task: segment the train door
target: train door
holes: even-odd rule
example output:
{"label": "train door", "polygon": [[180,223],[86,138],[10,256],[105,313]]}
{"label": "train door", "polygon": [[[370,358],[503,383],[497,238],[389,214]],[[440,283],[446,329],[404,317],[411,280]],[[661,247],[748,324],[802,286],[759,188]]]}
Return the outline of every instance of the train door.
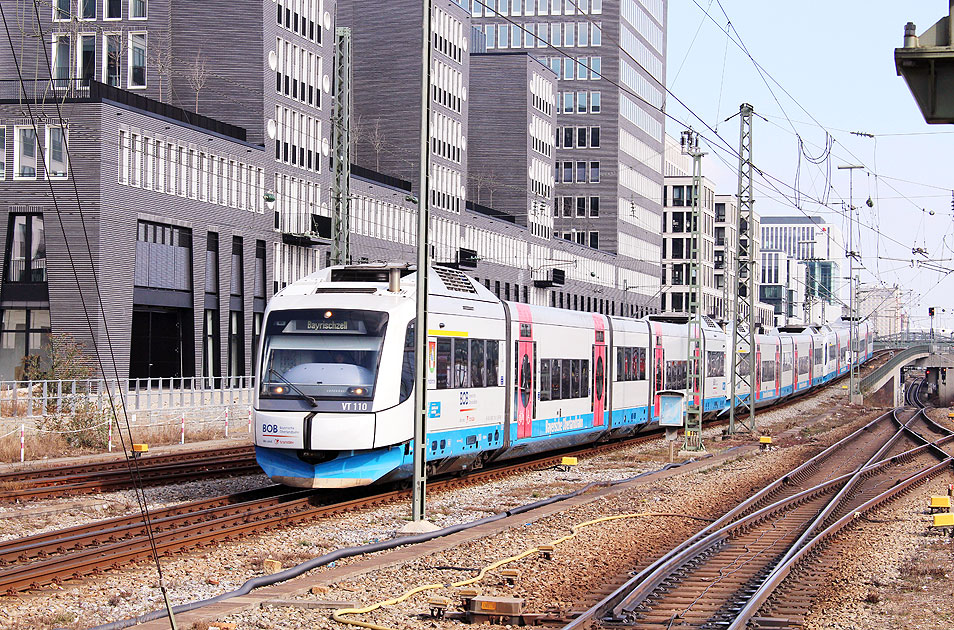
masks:
{"label": "train door", "polygon": [[536,399],[534,389],[535,344],[532,338],[532,326],[530,309],[527,305],[517,304],[519,319],[519,336],[515,344],[515,391],[515,419],[517,423],[517,439],[532,437],[532,422],[535,415],[535,407]]}
{"label": "train door", "polygon": [[655,342],[653,359],[654,371],[653,375],[654,379],[653,388],[654,392],[653,409],[653,416],[658,418],[660,411],[660,393],[664,388],[664,358],[663,339],[661,329],[658,325],[654,326],[653,335]]}
{"label": "train door", "polygon": [[592,351],[593,378],[591,402],[591,409],[593,413],[593,426],[603,426],[607,395],[606,386],[607,360],[607,348],[605,342],[605,329],[602,317],[594,315],[595,341]]}
{"label": "train door", "polygon": [[777,398],[781,395],[782,381],[782,339],[775,339],[775,397]]}
{"label": "train door", "polygon": [[798,339],[794,337],[792,338],[793,344],[793,392],[797,392],[799,387],[799,368]]}
{"label": "train door", "polygon": [[761,399],[761,385],[762,381],[761,358],[761,348],[759,342],[756,340],[756,350],[754,359],[755,361],[755,396],[754,400],[757,401]]}

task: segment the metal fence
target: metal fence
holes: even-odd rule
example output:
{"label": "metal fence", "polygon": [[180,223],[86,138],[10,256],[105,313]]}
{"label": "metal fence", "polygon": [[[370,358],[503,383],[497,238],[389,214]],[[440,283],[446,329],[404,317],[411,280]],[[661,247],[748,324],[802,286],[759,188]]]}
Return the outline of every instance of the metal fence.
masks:
{"label": "metal fence", "polygon": [[253,399],[254,376],[209,379],[204,377],[149,379],[111,380],[96,379],[80,380],[8,381],[0,381],[0,419],[43,417],[53,413],[72,413],[79,406],[93,402],[105,409],[112,403],[120,414],[120,408],[124,405],[127,413],[151,411],[171,411],[213,406],[250,405]]}

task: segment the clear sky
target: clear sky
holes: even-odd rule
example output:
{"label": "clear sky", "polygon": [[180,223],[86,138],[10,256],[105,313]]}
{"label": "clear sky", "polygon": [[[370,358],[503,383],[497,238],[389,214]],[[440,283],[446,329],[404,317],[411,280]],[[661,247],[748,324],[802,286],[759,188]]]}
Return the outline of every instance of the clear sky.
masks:
{"label": "clear sky", "polygon": [[[912,248],[924,248],[934,265],[954,271],[954,177],[950,176],[954,125],[926,125],[903,79],[896,74],[892,51],[902,45],[904,24],[915,22],[919,36],[949,11],[947,2],[936,0],[910,3],[882,0],[805,0],[795,3],[742,0],[669,0],[668,22],[667,83],[673,96],[667,96],[667,132],[675,138],[688,123],[710,143],[719,144],[697,115],[737,151],[739,140],[738,117],[723,123],[746,101],[768,120],[754,119],[753,152],[755,166],[777,181],[756,178],[756,210],[763,215],[803,215],[794,205],[797,171],[801,209],[842,227],[847,242],[847,219],[841,205],[849,199],[849,171],[837,171],[837,165],[862,164],[866,169],[854,171],[854,204],[858,209],[855,251],[861,251],[861,283],[896,285],[907,291],[913,328],[928,328],[927,306],[937,306],[936,329],[954,332],[954,275],[912,265]],[[706,143],[705,175],[716,182],[719,194],[737,191],[737,158]],[[747,55],[725,35],[727,15],[735,42],[741,41],[767,75],[763,78]],[[826,129],[833,142],[829,159],[818,166],[807,161],[825,154]],[[852,135],[852,130],[876,135],[874,139]],[[798,136],[803,141],[804,153],[800,158]],[[828,206],[819,204],[828,190]],[[864,204],[870,196],[875,207]]]}

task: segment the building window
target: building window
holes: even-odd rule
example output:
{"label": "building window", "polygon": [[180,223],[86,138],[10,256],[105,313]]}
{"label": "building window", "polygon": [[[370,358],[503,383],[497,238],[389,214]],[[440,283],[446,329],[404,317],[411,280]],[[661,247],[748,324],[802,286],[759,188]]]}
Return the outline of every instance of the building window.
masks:
{"label": "building window", "polygon": [[599,217],[599,205],[600,197],[590,197],[590,217]]}
{"label": "building window", "polygon": [[241,237],[233,237],[231,261],[230,295],[234,297],[242,297],[244,293],[243,252],[243,242]]}
{"label": "building window", "polygon": [[117,20],[121,19],[121,12],[122,0],[105,0],[105,19],[110,20],[114,19]]}
{"label": "building window", "polygon": [[586,172],[587,162],[576,162],[576,183],[586,183]]}
{"label": "building window", "polygon": [[10,233],[7,259],[5,263],[6,268],[5,281],[16,283],[38,283],[47,281],[46,270],[45,235],[43,217],[37,213],[29,215],[10,215]]}
{"label": "building window", "polygon": [[256,245],[255,271],[254,286],[254,297],[261,298],[265,298],[266,276],[266,257],[265,253],[266,249],[265,241],[257,240]]}
{"label": "building window", "polygon": [[130,33],[129,38],[129,68],[128,87],[131,89],[147,87],[146,64],[146,33]]}
{"label": "building window", "polygon": [[576,217],[586,217],[586,197],[578,197],[576,200]]}
{"label": "building window", "polygon": [[600,127],[591,127],[590,130],[589,146],[592,148],[598,148],[601,146],[600,141]]}
{"label": "building window", "polygon": [[50,332],[50,312],[46,309],[7,309],[2,312],[2,320],[0,320],[0,380],[22,380],[26,377],[23,373],[24,358],[31,355],[40,355],[40,368],[48,368],[48,355]]}
{"label": "building window", "polygon": [[103,65],[102,78],[103,82],[110,86],[119,87],[121,83],[122,51],[122,35],[114,33],[112,34],[104,34],[103,39]]}
{"label": "building window", "polygon": [[206,379],[206,386],[210,388],[216,387],[216,379],[221,376],[221,372],[219,360],[220,350],[219,331],[218,310],[206,309],[204,313],[203,332],[203,375]]}
{"label": "building window", "polygon": [[49,126],[47,129],[46,145],[47,149],[46,153],[47,163],[46,168],[48,178],[66,178],[68,175],[68,165],[66,149],[66,134],[63,127],[55,126]]}
{"label": "building window", "polygon": [[230,311],[229,324],[228,347],[229,358],[228,363],[228,376],[233,378],[244,376],[245,369],[244,360],[244,319],[241,311]]}
{"label": "building window", "polygon": [[80,0],[81,10],[81,17],[85,20],[96,20],[97,0]]}
{"label": "building window", "polygon": [[592,183],[600,183],[600,162],[596,161],[590,163],[590,177],[589,181]]}
{"label": "building window", "polygon": [[15,130],[14,173],[16,178],[35,179],[37,175],[37,143],[35,131],[32,127],[17,127]]}
{"label": "building window", "polygon": [[130,19],[147,19],[147,0],[130,0]]}
{"label": "building window", "polygon": [[71,37],[68,35],[55,35],[53,39],[52,48],[52,77],[54,82],[54,86],[58,89],[64,89],[69,86],[71,59]]}
{"label": "building window", "polygon": [[600,113],[601,109],[601,92],[597,91],[591,91],[590,94],[590,113]]}
{"label": "building window", "polygon": [[81,85],[89,85],[89,81],[95,79],[96,73],[96,36],[91,34],[89,35],[81,35],[79,39],[78,76],[82,80]]}
{"label": "building window", "polygon": [[136,248],[135,275],[134,285],[139,287],[188,292],[192,290],[192,236],[191,229],[143,221],[139,221]]}
{"label": "building window", "polygon": [[205,273],[205,293],[211,295],[217,295],[219,290],[219,261],[218,257],[219,253],[218,234],[210,231],[207,236],[207,243]]}
{"label": "building window", "polygon": [[55,0],[53,12],[53,21],[68,21],[72,18],[71,9],[72,0]]}
{"label": "building window", "polygon": [[599,231],[589,231],[589,246],[594,249],[599,249]]}

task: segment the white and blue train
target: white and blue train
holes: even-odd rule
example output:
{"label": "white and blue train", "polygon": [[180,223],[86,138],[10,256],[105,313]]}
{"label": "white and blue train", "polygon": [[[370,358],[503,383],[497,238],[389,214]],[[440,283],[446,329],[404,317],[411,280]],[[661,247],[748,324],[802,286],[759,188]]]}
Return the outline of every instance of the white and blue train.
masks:
{"label": "white and blue train", "polygon": [[[480,468],[487,462],[625,436],[659,419],[661,391],[687,389],[688,325],[567,310],[502,300],[455,268],[434,267],[429,277],[426,372],[427,390],[427,463],[431,474]],[[260,349],[259,384],[253,406],[257,460],[270,479],[289,486],[316,488],[352,487],[411,477],[412,456],[416,273],[406,267],[354,266],[325,268],[283,289],[268,305]],[[756,407],[767,406],[830,381],[849,371],[849,326],[845,325],[776,330],[756,336]],[[721,327],[705,322],[702,401],[708,417],[727,411],[729,404],[727,337]],[[856,360],[863,364],[873,353],[873,335],[867,323],[859,323]],[[740,402],[748,402],[749,390],[744,384],[736,393]],[[753,358],[740,347],[742,364]]]}

